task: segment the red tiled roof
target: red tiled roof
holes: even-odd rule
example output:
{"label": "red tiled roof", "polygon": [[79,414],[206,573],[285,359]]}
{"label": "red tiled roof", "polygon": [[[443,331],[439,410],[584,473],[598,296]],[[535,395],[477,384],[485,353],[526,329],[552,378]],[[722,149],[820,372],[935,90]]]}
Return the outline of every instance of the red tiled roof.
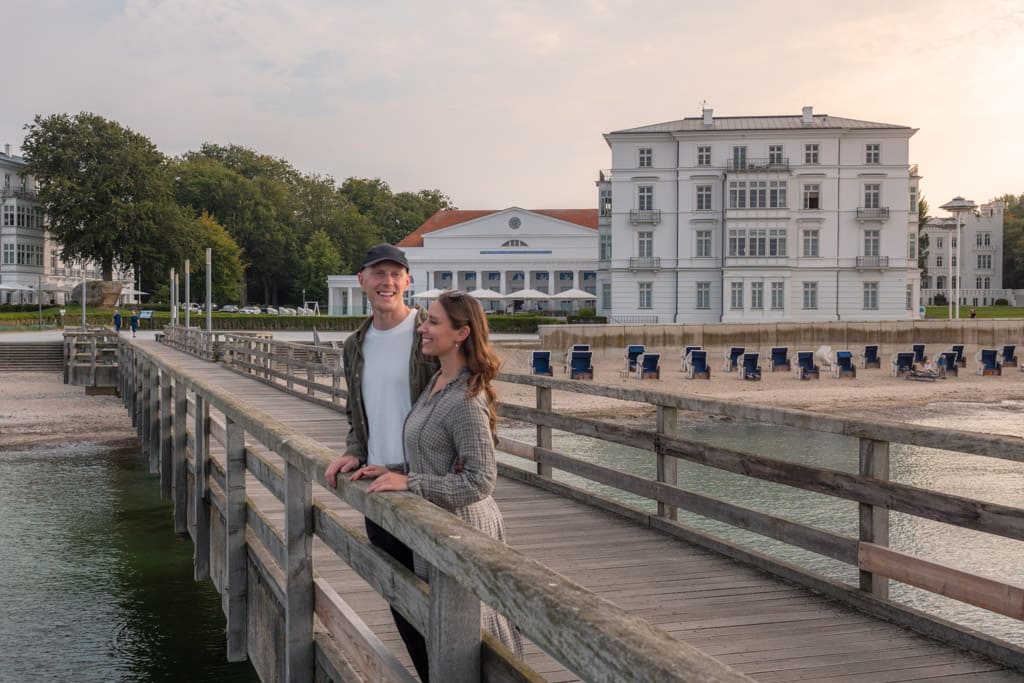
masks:
{"label": "red tiled roof", "polygon": [[[414,231],[401,240],[396,246],[401,247],[423,247],[423,235],[441,229],[503,211],[504,210],[439,210]],[[525,210],[527,211],[596,230],[598,223],[598,209],[546,209],[544,210]]]}

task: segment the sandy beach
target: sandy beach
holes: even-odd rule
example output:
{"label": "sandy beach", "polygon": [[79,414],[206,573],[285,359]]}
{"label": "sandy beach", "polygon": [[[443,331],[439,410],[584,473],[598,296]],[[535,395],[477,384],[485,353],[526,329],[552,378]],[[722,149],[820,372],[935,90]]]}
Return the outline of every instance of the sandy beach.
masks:
{"label": "sandy beach", "polygon": [[[899,412],[940,403],[998,403],[1009,400],[1024,400],[1024,373],[1015,367],[1004,368],[1002,376],[980,376],[975,373],[976,363],[969,361],[967,368],[960,368],[959,376],[931,381],[919,381],[891,376],[889,358],[883,358],[883,368],[859,369],[855,379],[836,379],[823,367],[820,380],[798,381],[791,372],[768,372],[767,362],[762,363],[762,379],[758,381],[739,380],[737,373],[724,371],[724,351],[712,350],[709,355],[712,372],[710,380],[685,379],[678,357],[662,358],[660,380],[642,380],[620,376],[626,362],[609,354],[594,361],[594,383],[619,387],[642,388],[646,390],[797,409],[855,417],[882,417],[899,420]],[[553,395],[553,408],[562,413],[610,417],[652,413],[651,407],[582,394],[556,391]],[[529,373],[531,350],[504,347],[498,349],[505,361],[503,368],[506,372]],[[524,405],[535,405],[535,388],[523,385],[500,383],[498,389],[502,401]],[[553,359],[554,379],[566,379],[560,359]]]}

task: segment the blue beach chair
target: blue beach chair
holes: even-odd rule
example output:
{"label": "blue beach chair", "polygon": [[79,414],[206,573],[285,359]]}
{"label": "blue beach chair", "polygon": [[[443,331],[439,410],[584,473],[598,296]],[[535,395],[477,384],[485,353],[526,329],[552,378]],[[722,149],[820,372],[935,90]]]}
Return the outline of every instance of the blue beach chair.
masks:
{"label": "blue beach chair", "polygon": [[687,368],[687,373],[686,377],[689,379],[710,379],[710,367],[707,361],[707,351],[700,349],[691,351],[688,355]]}
{"label": "blue beach chair", "polygon": [[957,354],[957,365],[962,368],[966,368],[966,357],[964,351],[964,345],[960,344],[955,344],[951,346],[951,350]]}
{"label": "blue beach chair", "polygon": [[739,378],[742,380],[748,380],[759,381],[761,378],[761,368],[759,364],[759,353],[744,353],[742,357],[742,363],[738,369]]}
{"label": "blue beach chair", "polygon": [[850,350],[836,351],[834,367],[833,371],[836,378],[841,378],[846,377],[851,379],[856,378],[857,369],[853,359],[853,354]]}
{"label": "blue beach chair", "polygon": [[926,344],[913,344],[912,348],[914,356],[913,361],[915,363],[923,364],[925,362],[926,354],[925,356]]}
{"label": "blue beach chair", "polygon": [[588,350],[584,351],[572,351],[571,354],[569,368],[569,379],[593,379],[592,352]]}
{"label": "blue beach chair", "polygon": [[689,356],[692,351],[700,350],[703,348],[700,346],[685,346],[681,354],[681,371],[686,372],[688,368]]}
{"label": "blue beach chair", "polygon": [[819,367],[814,363],[814,351],[801,351],[797,353],[797,366],[795,370],[795,374],[796,378],[801,380],[820,379],[820,372]]}
{"label": "blue beach chair", "polygon": [[770,352],[769,367],[772,372],[784,371],[788,371],[792,370],[792,365],[788,356],[788,347],[772,347]]}
{"label": "blue beach chair", "polygon": [[1016,367],[1018,364],[1017,357],[1015,353],[1015,345],[1004,345],[1002,348],[1002,352],[1000,361],[1003,366],[1009,366]]}
{"label": "blue beach chair", "polygon": [[907,374],[913,369],[915,362],[915,352],[899,352],[894,355],[892,362],[892,376],[901,376]]}
{"label": "blue beach chair", "polygon": [[983,376],[992,375],[1001,375],[1001,364],[999,360],[997,349],[981,349],[977,355],[979,363],[978,374]]}
{"label": "blue beach chair", "polygon": [[563,366],[563,372],[568,372],[572,353],[576,351],[590,351],[590,344],[573,344],[567,349]]}
{"label": "blue beach chair", "polygon": [[726,364],[725,371],[729,372],[737,369],[741,358],[745,351],[745,347],[731,347],[729,351],[726,355]]}
{"label": "blue beach chair", "polygon": [[644,353],[637,364],[636,373],[637,379],[660,379],[660,353]]}
{"label": "blue beach chair", "polygon": [[638,360],[645,352],[645,346],[641,344],[628,345],[625,351],[626,367],[626,372],[635,372]]}
{"label": "blue beach chair", "polygon": [[550,362],[550,351],[533,351],[531,366],[531,373],[535,375],[553,376],[553,373]]}
{"label": "blue beach chair", "polygon": [[861,368],[881,368],[881,362],[879,356],[879,345],[865,345],[864,351],[861,355]]}

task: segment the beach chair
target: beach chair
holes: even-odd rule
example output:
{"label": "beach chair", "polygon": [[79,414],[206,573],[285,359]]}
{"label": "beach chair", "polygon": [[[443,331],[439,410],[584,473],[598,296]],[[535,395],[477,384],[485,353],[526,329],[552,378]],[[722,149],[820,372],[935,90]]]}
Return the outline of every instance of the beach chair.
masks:
{"label": "beach chair", "polygon": [[1015,353],[1015,345],[1004,345],[1002,348],[1002,352],[1000,361],[1003,366],[1013,367],[1017,367],[1018,363]]}
{"label": "beach chair", "polygon": [[741,358],[745,351],[745,347],[731,347],[725,356],[726,360],[726,364],[724,369],[727,373],[737,369]]}
{"label": "beach chair", "polygon": [[531,365],[531,374],[536,375],[552,376],[553,373],[550,362],[550,351],[533,351]]}
{"label": "beach chair", "polygon": [[626,370],[629,374],[635,372],[638,360],[645,352],[645,346],[641,344],[634,344],[626,347],[625,353],[626,365]]}
{"label": "beach chair", "polygon": [[863,353],[861,355],[861,368],[881,368],[881,363],[879,355],[879,345],[865,345]]}
{"label": "beach chair", "polygon": [[702,346],[685,346],[681,354],[681,371],[685,373],[688,368],[689,358],[689,354],[693,351],[702,349]]}
{"label": "beach chair", "polygon": [[571,351],[569,367],[569,379],[593,379],[592,352],[588,350]]}
{"label": "beach chair", "polygon": [[980,349],[976,355],[979,365],[978,374],[983,376],[994,375],[1001,375],[1001,364],[999,360],[997,349]]}
{"label": "beach chair", "polygon": [[892,359],[892,376],[899,376],[905,375],[913,369],[915,361],[915,352],[897,352]]}
{"label": "beach chair", "polygon": [[957,365],[962,368],[966,368],[966,358],[964,350],[964,345],[960,344],[956,344],[951,346],[951,350],[957,354]]}
{"label": "beach chair", "polygon": [[838,379],[843,377],[855,379],[857,370],[853,357],[853,353],[848,350],[836,351],[835,357],[835,361],[833,365],[833,376]]}
{"label": "beach chair", "polygon": [[925,362],[926,354],[925,356],[926,344],[913,344],[912,348],[914,356],[913,361],[915,363],[922,364]]}
{"label": "beach chair", "polygon": [[744,353],[740,364],[737,370],[740,380],[750,380],[759,381],[761,378],[761,368],[759,364],[759,353]]}
{"label": "beach chair", "polygon": [[573,344],[567,349],[563,366],[563,372],[568,372],[572,353],[576,351],[590,351],[590,344]]}
{"label": "beach chair", "polygon": [[802,351],[797,353],[797,365],[794,371],[796,378],[800,380],[820,379],[820,372],[819,367],[814,363],[814,351]]}
{"label": "beach chair", "polygon": [[710,367],[707,361],[707,351],[701,349],[692,350],[688,355],[686,379],[710,379]]}
{"label": "beach chair", "polygon": [[788,371],[792,370],[792,365],[788,356],[788,347],[772,347],[770,353],[769,366],[771,372]]}
{"label": "beach chair", "polygon": [[959,365],[958,364],[958,354],[953,351],[941,352],[938,362],[939,371],[941,376],[958,376]]}
{"label": "beach chair", "polygon": [[638,361],[636,369],[636,379],[660,379],[660,353],[644,353]]}

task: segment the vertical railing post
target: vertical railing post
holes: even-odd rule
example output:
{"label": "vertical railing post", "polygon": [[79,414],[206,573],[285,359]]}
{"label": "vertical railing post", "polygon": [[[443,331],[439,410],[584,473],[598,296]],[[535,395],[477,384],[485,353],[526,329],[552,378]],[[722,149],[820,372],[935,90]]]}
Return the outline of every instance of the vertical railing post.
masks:
{"label": "vertical railing post", "polygon": [[159,473],[160,457],[159,447],[160,443],[160,408],[161,380],[158,367],[150,361],[149,366],[149,400],[148,445],[149,467],[151,473]]}
{"label": "vertical railing post", "polygon": [[342,369],[339,362],[339,365],[332,365],[332,403],[335,405],[339,405],[341,400],[340,395],[340,380],[342,372]]}
{"label": "vertical railing post", "polygon": [[[860,438],[859,443],[859,475],[888,482],[890,474],[889,442]],[[859,541],[885,546],[889,545],[889,513],[887,507],[859,503]],[[887,578],[862,570],[859,574],[860,589],[882,599],[887,599],[889,592],[889,582]]]}
{"label": "vertical railing post", "polygon": [[[552,408],[552,392],[551,388],[538,386],[536,389],[536,409],[550,412]],[[542,448],[550,450],[552,447],[552,428],[545,426],[537,425],[536,430],[536,445]],[[546,464],[537,463],[536,468],[536,473],[545,479],[551,479],[553,475],[551,466]]]}
{"label": "vertical railing post", "polygon": [[226,443],[226,546],[227,635],[227,659],[232,662],[243,661],[247,658],[247,563],[246,540],[246,502],[244,429],[229,417],[225,415]]}
{"label": "vertical railing post", "polygon": [[458,681],[468,683],[477,683],[480,679],[481,666],[480,657],[480,602],[476,595],[464,588],[456,581],[431,565],[429,575],[429,624],[426,636],[429,662],[429,673],[431,681]]}
{"label": "vertical railing post", "polygon": [[140,398],[138,409],[139,409],[139,423],[137,426],[139,439],[142,445],[143,455],[149,456],[147,450],[148,442],[148,435],[150,395],[149,370],[144,358],[140,358],[138,361],[139,366]]}
{"label": "vertical railing post", "polygon": [[294,386],[293,378],[294,379],[293,371],[294,363],[294,348],[289,345],[286,349],[287,353],[285,363],[286,387],[287,385],[288,390],[292,390]]}
{"label": "vertical railing post", "polygon": [[287,552],[285,572],[286,580],[285,631],[286,654],[285,671],[285,681],[292,683],[306,682],[314,679],[314,653],[313,640],[314,596],[312,566],[312,491],[311,482],[298,467],[287,462],[285,476],[285,537]]}
{"label": "vertical railing post", "polygon": [[195,393],[194,416],[194,462],[195,472],[193,493],[194,547],[194,579],[198,581],[210,579],[210,509],[208,500],[208,481],[210,430],[209,407],[207,401],[199,393]]}
{"label": "vertical railing post", "polygon": [[[673,407],[657,405],[656,430],[659,435],[671,436],[676,434],[678,425],[678,410]],[[678,461],[674,456],[665,455],[663,448],[658,448],[657,455],[657,480],[675,486],[677,482],[677,471]],[[674,520],[678,518],[677,507],[658,501],[658,516]]]}
{"label": "vertical railing post", "polygon": [[173,422],[172,465],[173,471],[172,492],[174,504],[173,511],[175,533],[187,533],[187,475],[186,468],[187,430],[187,390],[185,384],[180,378],[176,378],[173,387]]}
{"label": "vertical railing post", "polygon": [[165,370],[162,374],[160,389],[159,459],[160,499],[170,499],[172,487],[172,447],[173,441],[171,416],[173,407],[172,400],[172,378]]}
{"label": "vertical railing post", "polygon": [[307,374],[307,395],[312,396],[315,394],[314,383],[315,379],[314,368],[310,365],[307,369],[306,376]]}

